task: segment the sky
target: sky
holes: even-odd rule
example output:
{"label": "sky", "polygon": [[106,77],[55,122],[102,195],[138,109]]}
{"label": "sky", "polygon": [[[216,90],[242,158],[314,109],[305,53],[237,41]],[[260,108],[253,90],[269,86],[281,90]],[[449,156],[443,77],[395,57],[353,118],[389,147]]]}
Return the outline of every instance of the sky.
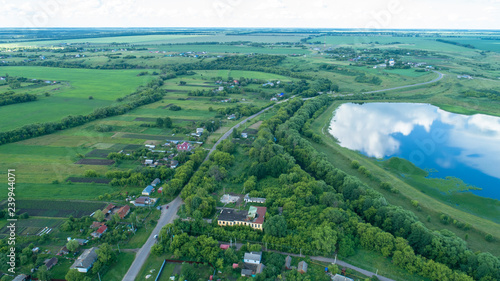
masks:
{"label": "sky", "polygon": [[391,29],[500,29],[500,0],[347,0],[343,1],[325,0],[190,0],[179,1],[159,0],[0,0],[0,27],[178,27],[275,27],[332,28]]}

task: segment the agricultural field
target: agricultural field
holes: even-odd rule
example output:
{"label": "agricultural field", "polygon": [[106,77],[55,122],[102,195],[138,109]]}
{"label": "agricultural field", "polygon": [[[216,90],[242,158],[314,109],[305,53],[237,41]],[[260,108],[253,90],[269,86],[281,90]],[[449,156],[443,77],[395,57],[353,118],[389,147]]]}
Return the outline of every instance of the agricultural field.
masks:
{"label": "agricultural field", "polygon": [[[22,248],[33,242],[52,250],[63,247],[67,236],[91,238],[89,225],[98,219],[88,216],[111,203],[119,206],[130,205],[132,213],[115,224],[102,239],[92,239],[89,246],[109,243],[118,254],[115,263],[100,273],[102,280],[121,280],[134,260],[137,251],[151,235],[161,212],[153,208],[134,207],[131,203],[154,178],[161,178],[164,190],[180,182],[179,187],[166,194],[154,193],[159,205],[167,204],[184,189],[188,195],[179,215],[185,220],[177,223],[179,233],[188,233],[194,238],[214,226],[205,223],[194,209],[222,207],[218,199],[225,193],[270,196],[269,203],[257,205],[268,207],[268,217],[284,217],[287,235],[272,237],[273,248],[287,238],[300,246],[305,240],[295,235],[305,229],[296,226],[302,221],[290,218],[293,211],[300,208],[309,214],[311,223],[324,216],[322,208],[341,210],[357,210],[349,200],[335,199],[345,205],[329,204],[322,193],[341,193],[341,187],[326,186],[326,181],[314,176],[314,171],[306,168],[279,137],[256,141],[276,132],[299,107],[284,113],[280,110],[294,103],[281,103],[238,128],[219,149],[229,162],[211,159],[204,164],[198,163],[187,173],[183,166],[191,158],[190,153],[177,151],[176,144],[188,141],[204,158],[219,138],[248,116],[292,96],[320,100],[327,96],[333,100],[301,124],[300,134],[307,144],[322,154],[329,163],[384,196],[383,203],[401,207],[433,231],[448,231],[461,238],[470,250],[500,254],[500,228],[498,224],[499,201],[470,195],[460,179],[431,179],[421,174],[403,175],[386,162],[370,158],[342,147],[327,132],[332,113],[341,103],[392,102],[428,103],[452,112],[500,116],[500,66],[497,40],[486,40],[460,33],[446,42],[435,40],[441,37],[423,32],[420,36],[362,35],[311,32],[248,32],[241,34],[226,32],[201,32],[190,34],[116,36],[72,39],[15,41],[0,44],[0,63],[0,77],[23,77],[57,83],[37,83],[28,80],[13,87],[11,82],[0,82],[0,94],[7,92],[35,95],[37,100],[0,106],[0,133],[36,123],[57,122],[68,116],[86,115],[100,108],[124,105],[128,100],[121,99],[133,93],[141,95],[146,102],[111,115],[103,115],[50,133],[24,139],[0,145],[0,174],[12,168],[16,170],[16,192],[19,235],[23,236]],[[352,264],[396,280],[430,280],[406,271],[395,264],[394,258],[364,249],[354,231],[351,238],[338,230],[330,255],[351,242],[354,252],[341,258]],[[195,278],[207,278],[215,271],[207,265],[199,266],[167,264],[161,281],[185,271],[196,272]],[[150,255],[136,280],[154,280],[163,259],[173,257],[166,246],[162,255]],[[248,229],[247,233],[230,233],[264,245],[263,235]],[[231,281],[239,278],[239,269],[224,268],[220,276]],[[286,178],[269,171],[286,165],[295,166]],[[291,191],[299,181],[307,181],[302,188],[309,194],[305,205],[299,189]],[[69,262],[65,260],[56,269],[58,278],[64,278]],[[268,156],[256,157],[261,151],[252,147],[267,149],[275,162],[261,162]],[[353,159],[360,162],[373,176],[368,176],[352,166]],[[325,263],[310,264],[314,274],[324,274]],[[400,89],[391,88],[428,82],[439,77],[439,72],[445,76],[437,82]],[[398,193],[381,188],[382,181],[397,187]],[[8,233],[5,223],[0,223],[0,236],[5,237]],[[7,193],[1,193],[2,209],[6,206]],[[214,219],[215,210],[203,215],[205,219]],[[443,215],[449,215],[454,223],[443,223]],[[190,185],[191,178],[197,179],[200,173],[203,180]],[[287,246],[288,250],[302,253],[302,249]],[[293,198],[279,198],[288,191]],[[471,79],[460,78],[456,75],[471,75]],[[379,93],[360,93],[388,89]],[[362,213],[358,220],[368,221]],[[199,128],[205,129],[201,135],[196,133]],[[350,272],[354,278],[365,278]],[[180,167],[169,166],[176,161]]]}
{"label": "agricultural field", "polygon": [[[52,85],[52,90],[47,90],[50,96],[45,96],[40,90],[45,92],[45,88],[32,90],[28,89],[23,92],[29,94],[33,92],[38,96],[38,100],[26,103],[14,104],[0,107],[0,115],[4,116],[0,131],[10,130],[34,123],[59,121],[69,115],[86,115],[98,108],[107,106],[116,103],[116,99],[134,92],[138,86],[147,84],[152,78],[151,76],[136,76],[141,71],[133,70],[110,70],[76,69],[33,67],[0,67],[0,75],[6,75],[24,77],[31,79],[37,79],[57,81],[57,87]],[[45,110],[49,107],[53,110]]]}

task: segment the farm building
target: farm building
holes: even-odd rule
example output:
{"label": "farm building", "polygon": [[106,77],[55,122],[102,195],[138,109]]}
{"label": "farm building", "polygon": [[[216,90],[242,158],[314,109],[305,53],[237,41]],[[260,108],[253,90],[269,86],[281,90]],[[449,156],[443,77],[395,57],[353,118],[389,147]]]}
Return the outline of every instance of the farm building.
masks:
{"label": "farm building", "polygon": [[193,148],[191,144],[187,142],[183,142],[182,144],[178,144],[177,146],[177,150],[182,151],[191,151]]}
{"label": "farm building", "polygon": [[302,261],[298,263],[297,271],[301,273],[305,273],[307,272],[308,264],[304,261]]}
{"label": "farm building", "polygon": [[46,259],[44,262],[44,263],[47,268],[47,270],[49,270],[54,266],[57,264],[58,260],[56,257],[54,257],[50,259]]}
{"label": "farm building", "polygon": [[158,178],[155,179],[155,180],[151,182],[151,186],[155,187],[155,186],[161,182],[162,181]]}
{"label": "farm building", "polygon": [[151,202],[150,203],[150,198],[146,196],[142,196],[140,197],[139,197],[135,200],[134,205],[137,206],[145,206],[150,204]]}
{"label": "farm building", "polygon": [[233,209],[223,209],[219,215],[218,220],[218,226],[233,226],[238,225],[249,226],[255,229],[262,230],[267,207],[259,207],[251,206],[248,211],[240,211]]}
{"label": "farm building", "polygon": [[124,218],[130,211],[130,206],[128,205],[124,205],[126,206],[122,206],[116,213],[120,216],[121,219],[125,219]]}
{"label": "farm building", "polygon": [[155,188],[151,185],[149,185],[142,191],[142,195],[146,195],[147,196],[151,195],[154,189]]}
{"label": "farm building", "polygon": [[104,225],[102,226],[97,230],[95,232],[91,233],[91,237],[92,236],[95,238],[100,238],[104,232],[105,233],[107,231],[107,227],[108,226]]}
{"label": "farm building", "polygon": [[85,273],[87,273],[90,268],[91,268],[93,264],[97,259],[98,256],[96,252],[96,248],[92,246],[92,248],[85,250],[78,258],[73,264],[70,268],[71,269],[76,269],[80,272]]}

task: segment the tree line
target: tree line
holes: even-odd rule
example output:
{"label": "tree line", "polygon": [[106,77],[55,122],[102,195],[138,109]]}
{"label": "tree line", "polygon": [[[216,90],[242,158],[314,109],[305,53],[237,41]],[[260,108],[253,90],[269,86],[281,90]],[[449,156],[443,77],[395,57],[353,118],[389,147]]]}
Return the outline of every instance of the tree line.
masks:
{"label": "tree line", "polygon": [[40,136],[52,133],[61,130],[74,127],[96,120],[112,116],[120,115],[140,106],[161,100],[164,94],[164,91],[158,88],[148,88],[129,97],[127,102],[116,105],[112,105],[105,107],[95,109],[93,112],[87,115],[70,116],[64,117],[60,122],[52,122],[29,124],[16,129],[0,133],[0,145]]}

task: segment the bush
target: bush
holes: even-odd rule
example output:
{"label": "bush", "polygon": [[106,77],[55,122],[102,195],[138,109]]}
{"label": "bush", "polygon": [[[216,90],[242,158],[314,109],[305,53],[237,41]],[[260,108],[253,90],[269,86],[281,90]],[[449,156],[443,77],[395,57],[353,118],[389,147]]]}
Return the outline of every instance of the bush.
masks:
{"label": "bush", "polygon": [[491,235],[493,234],[489,234],[489,233],[485,235],[485,240],[489,242],[493,242],[494,240],[493,236]]}
{"label": "bush", "polygon": [[96,126],[95,125],[95,130],[98,132],[109,132],[113,130],[113,127],[109,125],[100,124]]}
{"label": "bush", "polygon": [[174,111],[180,111],[182,108],[181,107],[176,105],[173,105],[169,107],[169,110]]}
{"label": "bush", "polygon": [[351,162],[351,167],[354,169],[358,169],[360,167],[360,163],[358,161],[354,160]]}

